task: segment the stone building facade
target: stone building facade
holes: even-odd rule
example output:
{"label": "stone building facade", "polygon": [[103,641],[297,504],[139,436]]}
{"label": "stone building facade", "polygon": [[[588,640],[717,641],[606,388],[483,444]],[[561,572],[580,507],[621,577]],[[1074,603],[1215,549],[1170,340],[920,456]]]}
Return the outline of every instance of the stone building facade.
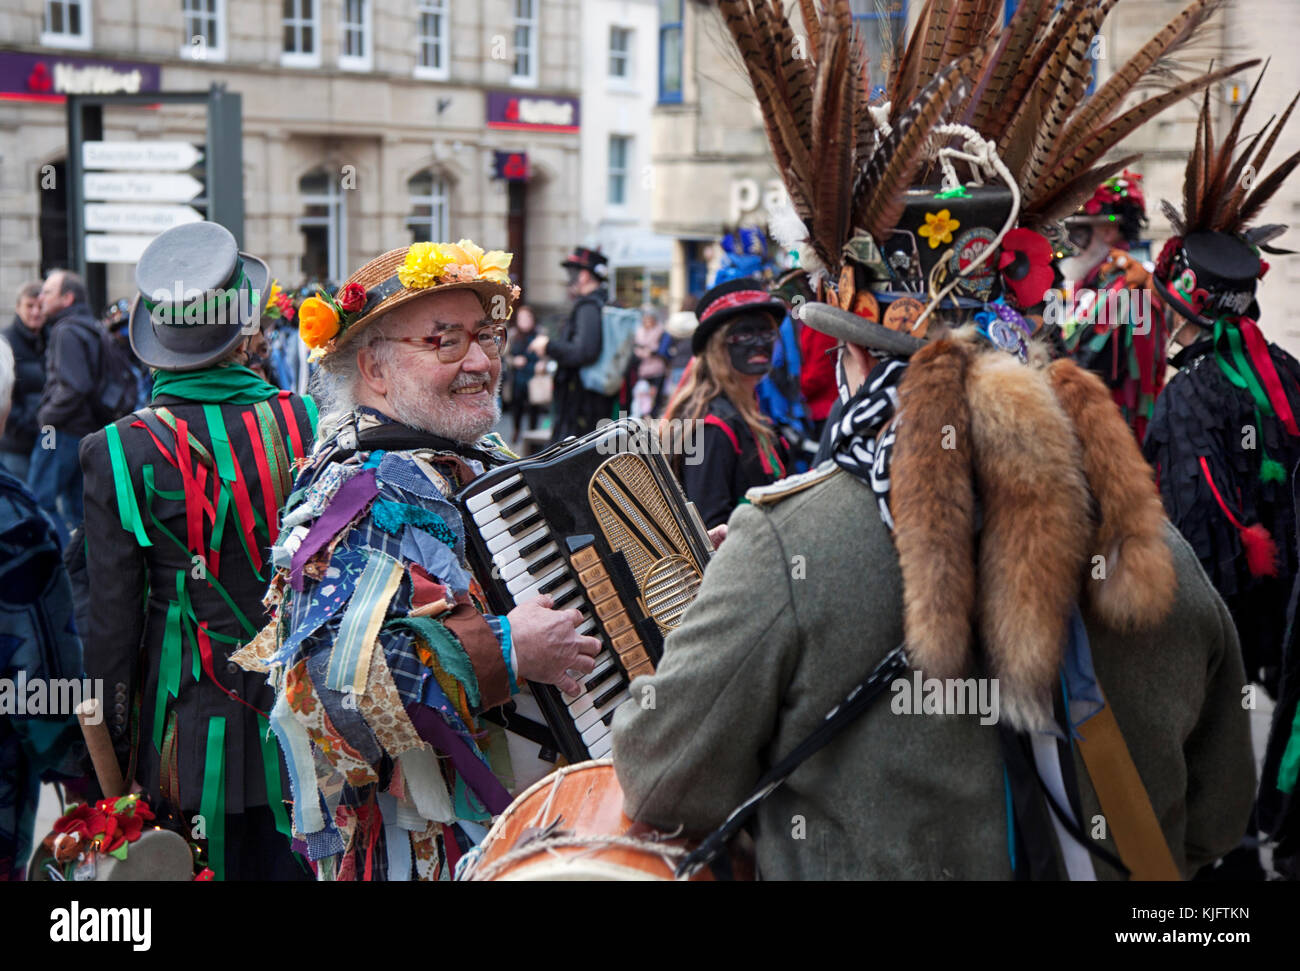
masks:
{"label": "stone building facade", "polygon": [[[472,238],[485,247],[515,250],[515,269],[533,304],[558,307],[565,299],[561,260],[579,234],[582,3],[578,0],[13,0],[0,11],[0,171],[0,291],[9,292],[44,268],[66,265],[66,233],[59,230],[62,191],[56,178],[67,152],[62,89],[128,83],[134,71],[164,91],[202,91],[217,83],[242,96],[245,248],[266,258],[276,277],[295,285],[307,279],[341,279],[370,257],[418,238]],[[203,142],[205,116],[201,106],[107,107],[104,139]],[[133,292],[131,264],[114,262],[107,271],[110,298]]]}

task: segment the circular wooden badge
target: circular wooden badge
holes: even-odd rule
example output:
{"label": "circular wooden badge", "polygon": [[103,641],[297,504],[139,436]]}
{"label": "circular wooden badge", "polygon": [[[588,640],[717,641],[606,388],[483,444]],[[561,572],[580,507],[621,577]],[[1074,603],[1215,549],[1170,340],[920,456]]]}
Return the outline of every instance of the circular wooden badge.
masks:
{"label": "circular wooden badge", "polygon": [[851,309],[854,314],[874,322],[880,322],[880,314],[878,302],[870,291],[861,290],[854,295],[853,304]]}
{"label": "circular wooden badge", "polygon": [[923,339],[929,322],[918,331],[912,330],[924,310],[924,305],[918,300],[909,296],[893,301],[884,312],[883,324],[886,328]]}

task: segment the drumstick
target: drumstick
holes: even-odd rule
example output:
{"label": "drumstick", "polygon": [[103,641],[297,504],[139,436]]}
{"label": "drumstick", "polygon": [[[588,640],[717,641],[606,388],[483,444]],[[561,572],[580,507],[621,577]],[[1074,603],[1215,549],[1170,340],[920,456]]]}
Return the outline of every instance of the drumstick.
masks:
{"label": "drumstick", "polygon": [[89,698],[80,703],[75,709],[101,790],[106,798],[117,798],[126,794],[126,788],[108,730],[99,711],[99,699]]}

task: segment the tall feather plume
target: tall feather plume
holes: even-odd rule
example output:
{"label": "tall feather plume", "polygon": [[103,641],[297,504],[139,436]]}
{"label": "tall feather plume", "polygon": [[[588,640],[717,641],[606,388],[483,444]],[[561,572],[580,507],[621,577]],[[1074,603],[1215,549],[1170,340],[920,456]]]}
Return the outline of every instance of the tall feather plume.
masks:
{"label": "tall feather plume", "polygon": [[817,0],[798,0],[802,19],[808,41],[808,48],[809,56],[815,60],[821,45],[820,30],[820,20],[817,10]]}
{"label": "tall feather plume", "polygon": [[1059,149],[1058,138],[1086,92],[1090,70],[1089,51],[1103,21],[1117,0],[1102,0],[1093,11],[1081,18],[1075,28],[1066,36],[1045,73],[1048,91],[1052,91],[1038,126],[1032,149],[1024,166],[1014,170],[1024,194],[1031,195]]}
{"label": "tall feather plume", "polygon": [[835,265],[838,249],[848,237],[850,210],[843,203],[851,187],[855,144],[853,127],[855,119],[854,100],[858,89],[850,65],[853,35],[851,15],[847,4],[842,4],[832,12],[821,30],[822,47],[819,53],[812,103],[812,144],[816,146],[821,157],[815,190],[819,199],[810,228],[813,239],[836,249],[821,257],[828,267]]}
{"label": "tall feather plume", "polygon": [[1054,207],[1055,197],[1061,188],[1097,162],[1105,152],[1154,116],[1176,102],[1240,71],[1259,64],[1259,60],[1251,60],[1237,65],[1211,72],[1144,101],[1115,119],[1102,125],[1056,159],[1050,171],[1032,195],[1026,198],[1024,211],[1031,221],[1041,213]]}
{"label": "tall feather plume", "polygon": [[1006,93],[1022,64],[1050,10],[1046,0],[1025,0],[1018,7],[1004,35],[1000,49],[996,47],[991,50],[984,69],[989,78],[983,92],[975,102],[969,123],[978,131],[987,131],[994,112],[1003,106]]}
{"label": "tall feather plume", "polygon": [[1032,130],[1033,120],[1040,116],[1042,88],[1038,83],[1048,61],[1072,26],[1077,22],[1089,0],[1068,0],[1053,12],[1054,4],[1049,0],[1043,1],[1046,26],[1039,29],[1018,65],[1014,66],[1010,82],[999,104],[995,106],[990,118],[980,130],[984,135],[998,143],[1000,155],[1005,146],[1017,136],[1010,134],[1013,130],[1019,135]]}
{"label": "tall feather plume", "polygon": [[944,69],[913,101],[894,126],[890,135],[877,149],[866,166],[860,169],[853,193],[854,225],[865,229],[879,241],[896,225],[903,208],[903,193],[925,161],[925,153],[933,128],[947,120],[956,107],[963,103],[970,91],[968,74],[982,59],[984,50],[976,50]]}
{"label": "tall feather plume", "polygon": [[[1222,208],[1216,211],[1211,228],[1227,232],[1240,232],[1258,213],[1258,209],[1280,185],[1280,180],[1267,195],[1256,198],[1253,204],[1247,195],[1249,182],[1245,177],[1245,166],[1249,165],[1252,173],[1258,174],[1265,164],[1282,130],[1287,123],[1300,97],[1299,93],[1289,104],[1281,116],[1272,126],[1266,125],[1242,154],[1229,173],[1226,183],[1234,187]],[[1256,152],[1255,145],[1267,130],[1268,134],[1262,146]],[[1267,186],[1268,179],[1258,182],[1258,187],[1262,189]]]}
{"label": "tall feather plume", "polygon": [[[1204,93],[1202,107],[1199,114],[1193,147],[1184,173],[1183,194],[1183,211],[1177,223],[1185,227],[1189,221],[1197,221],[1198,215],[1199,201],[1202,197],[1205,177],[1207,152],[1206,135],[1206,125],[1209,118],[1209,102],[1210,92],[1208,87]],[[1185,235],[1185,230],[1177,235]]]}
{"label": "tall feather plume", "polygon": [[1146,43],[1097,90],[1071,122],[1065,136],[1067,142],[1091,130],[1118,110],[1125,98],[1168,58],[1193,40],[1223,4],[1225,0],[1194,0]]}
{"label": "tall feather plume", "polygon": [[1267,63],[1265,63],[1225,136],[1211,158],[1205,180],[1205,194],[1201,197],[1207,204],[1204,208],[1204,217],[1213,223],[1217,210],[1227,194],[1227,177],[1233,161],[1244,120],[1249,111],[1267,69]]}

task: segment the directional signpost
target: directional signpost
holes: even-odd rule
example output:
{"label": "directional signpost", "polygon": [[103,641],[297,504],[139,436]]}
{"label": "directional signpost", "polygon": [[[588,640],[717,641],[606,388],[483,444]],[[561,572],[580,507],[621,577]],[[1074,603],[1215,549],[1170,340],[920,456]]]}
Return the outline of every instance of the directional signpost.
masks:
{"label": "directional signpost", "polygon": [[[242,245],[243,231],[241,97],[215,85],[208,92],[151,92],[139,95],[70,95],[67,100],[69,149],[68,156],[70,266],[86,277],[93,307],[102,307],[107,300],[105,263],[135,263],[156,235],[177,226],[207,218],[226,226]],[[120,141],[104,140],[103,107],[109,105],[195,104],[207,102],[207,136],[201,145],[182,140]]]}

